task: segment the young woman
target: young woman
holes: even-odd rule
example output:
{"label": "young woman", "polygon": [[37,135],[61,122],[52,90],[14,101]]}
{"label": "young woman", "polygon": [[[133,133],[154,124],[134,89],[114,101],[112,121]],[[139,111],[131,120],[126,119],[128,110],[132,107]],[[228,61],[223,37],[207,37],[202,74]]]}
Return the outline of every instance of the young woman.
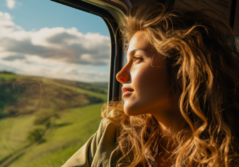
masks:
{"label": "young woman", "polygon": [[99,166],[106,167],[125,166],[180,167],[230,167],[239,166],[239,63],[239,53],[236,47],[235,37],[230,27],[219,21],[206,15],[199,11],[189,11],[172,9],[168,10],[161,4],[144,4],[131,9],[125,23],[121,28],[127,48],[127,63],[117,75],[117,80],[122,83],[123,101],[113,101],[103,106],[102,111],[103,119],[98,130],[81,149],[70,158],[63,167],[76,166]]}

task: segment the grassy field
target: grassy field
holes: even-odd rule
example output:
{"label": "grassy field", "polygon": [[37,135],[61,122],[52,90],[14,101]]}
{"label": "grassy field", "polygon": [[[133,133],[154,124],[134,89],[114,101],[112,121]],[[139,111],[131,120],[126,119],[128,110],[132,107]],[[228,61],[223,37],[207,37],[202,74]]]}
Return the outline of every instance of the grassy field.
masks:
{"label": "grassy field", "polygon": [[[47,79],[43,78],[30,78],[25,76],[21,76],[13,74],[0,74],[0,130],[0,165],[9,162],[7,166],[10,167],[58,167],[64,164],[89,138],[92,135],[96,132],[101,119],[100,114],[103,103],[106,102],[107,96],[107,83],[97,85],[97,83],[85,83]],[[30,132],[38,128],[45,129],[40,143],[38,143],[39,140],[33,141],[28,139]],[[12,85],[16,83],[21,87],[18,89]]]}
{"label": "grassy field", "polygon": [[16,79],[20,77],[21,77],[21,76],[13,74],[7,74],[3,73],[5,74],[1,73],[0,74],[0,82],[2,80],[6,81],[10,81],[14,79]]}
{"label": "grassy field", "polygon": [[55,127],[52,132],[47,135],[44,142],[38,145],[31,150],[26,153],[9,165],[9,167],[58,167],[62,165],[88,140],[91,135],[95,133],[97,129],[101,119],[100,114],[100,110],[103,103],[102,104],[98,104],[80,108],[67,110],[66,112],[62,113],[61,118],[56,122]]}
{"label": "grassy field", "polygon": [[26,115],[28,116],[23,116],[15,118],[9,118],[1,119],[0,122],[0,129],[1,127],[0,136],[0,161],[4,158],[25,147],[30,144],[26,139],[26,136],[29,130],[33,125],[33,122],[34,116],[30,115]]}

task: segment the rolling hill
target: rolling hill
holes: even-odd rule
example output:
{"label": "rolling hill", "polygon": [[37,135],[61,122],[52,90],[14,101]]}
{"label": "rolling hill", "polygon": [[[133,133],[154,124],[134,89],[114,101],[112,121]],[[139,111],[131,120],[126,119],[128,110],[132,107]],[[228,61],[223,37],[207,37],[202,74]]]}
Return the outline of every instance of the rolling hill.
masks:
{"label": "rolling hill", "polygon": [[78,150],[97,129],[101,119],[100,114],[102,105],[106,102],[107,96],[107,84],[97,83],[87,83],[66,81],[15,75],[16,74],[0,73],[0,112],[1,116],[0,123],[0,167],[4,166],[15,167],[50,167],[61,166],[74,152]]}
{"label": "rolling hill", "polygon": [[95,84],[88,83],[84,83],[69,81],[57,80],[42,78],[19,76],[12,74],[8,74],[2,73],[0,76],[0,118],[15,116],[34,113],[40,110],[54,110],[57,112],[70,108],[80,107],[92,104],[101,103],[107,101],[107,89],[100,87]]}

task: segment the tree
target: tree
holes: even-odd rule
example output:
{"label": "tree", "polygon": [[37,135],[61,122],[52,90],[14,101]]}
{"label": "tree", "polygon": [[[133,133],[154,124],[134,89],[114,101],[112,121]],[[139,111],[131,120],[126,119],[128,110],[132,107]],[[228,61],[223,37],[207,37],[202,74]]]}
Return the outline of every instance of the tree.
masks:
{"label": "tree", "polygon": [[46,127],[47,128],[48,128],[54,124],[54,119],[61,117],[59,115],[59,114],[51,110],[43,110],[41,111],[40,111],[36,113],[36,117],[34,121],[34,124],[37,125],[45,125]]}
{"label": "tree", "polygon": [[42,128],[37,128],[33,130],[28,133],[27,139],[31,142],[36,142],[40,140],[41,140],[44,135],[45,130]]}

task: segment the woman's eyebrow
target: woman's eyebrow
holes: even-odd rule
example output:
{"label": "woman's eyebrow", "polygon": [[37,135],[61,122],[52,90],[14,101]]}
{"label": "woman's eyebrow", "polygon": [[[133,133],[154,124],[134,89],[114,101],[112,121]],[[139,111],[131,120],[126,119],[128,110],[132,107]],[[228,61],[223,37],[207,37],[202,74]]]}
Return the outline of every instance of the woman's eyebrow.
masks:
{"label": "woman's eyebrow", "polygon": [[[133,54],[134,52],[135,54],[135,52],[140,50],[145,51],[149,51],[146,49],[137,48],[132,50],[127,54],[131,57]],[[127,56],[126,59],[126,64],[128,61],[127,60]]]}

